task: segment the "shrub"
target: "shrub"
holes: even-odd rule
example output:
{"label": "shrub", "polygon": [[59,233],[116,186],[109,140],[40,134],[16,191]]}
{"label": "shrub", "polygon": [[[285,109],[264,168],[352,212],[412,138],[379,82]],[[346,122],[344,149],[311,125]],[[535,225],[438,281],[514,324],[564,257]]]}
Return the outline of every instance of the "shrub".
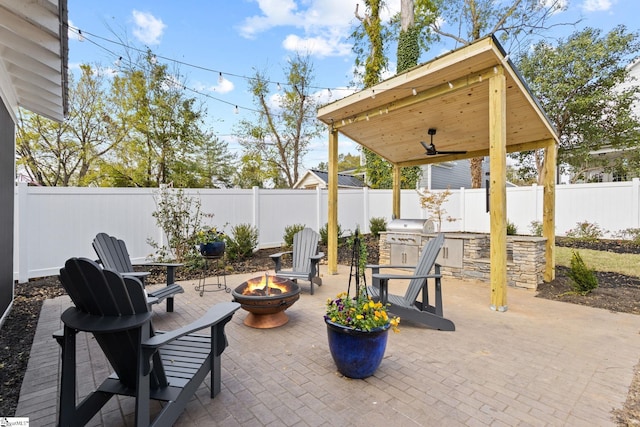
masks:
{"label": "shrub", "polygon": [[369,229],[370,227],[370,232],[376,237],[378,237],[380,232],[385,231],[386,231],[387,223],[386,219],[383,217],[372,217],[370,220]]}
{"label": "shrub", "polygon": [[543,235],[543,225],[541,221],[540,221],[535,220],[530,222],[529,228],[532,234],[532,235],[540,237]]}
{"label": "shrub", "polygon": [[157,224],[163,231],[167,239],[167,245],[161,245],[152,239],[146,240],[156,251],[155,258],[162,261],[175,260],[190,263],[198,254],[195,248],[198,233],[202,228],[203,220],[214,215],[202,212],[200,199],[186,195],[183,189],[175,189],[163,186],[153,195],[156,202],[156,210],[152,214]]}
{"label": "shrub", "polygon": [[292,224],[294,225],[286,226],[285,228],[284,237],[283,235],[284,244],[286,248],[292,248],[293,244],[293,236],[298,232],[304,229],[306,225],[302,224]]}
{"label": "shrub", "polygon": [[626,240],[630,240],[636,244],[640,244],[640,228],[627,228],[616,233],[616,237]]}
{"label": "shrub", "polygon": [[[326,224],[319,230],[320,238],[320,244],[326,246],[328,245],[328,223],[324,223]],[[337,238],[339,239],[341,238],[343,233],[340,224],[337,224]]]}
{"label": "shrub", "polygon": [[516,235],[517,233],[517,226],[513,223],[509,221],[507,221],[507,224],[506,229],[507,235]]}
{"label": "shrub", "polygon": [[598,283],[597,278],[593,270],[588,268],[577,251],[573,251],[573,255],[571,260],[570,267],[568,274],[573,283],[573,288],[575,292],[584,296],[589,293],[594,289],[598,287]]}
{"label": "shrub", "polygon": [[231,228],[231,236],[227,236],[226,243],[226,254],[229,259],[232,260],[248,258],[252,255],[258,244],[258,233],[257,228],[252,226],[249,224],[239,224]]}
{"label": "shrub", "polygon": [[601,229],[599,225],[595,223],[589,223],[587,220],[580,222],[576,222],[576,227],[567,231],[566,236],[577,240],[586,241],[595,241],[602,238],[606,230]]}

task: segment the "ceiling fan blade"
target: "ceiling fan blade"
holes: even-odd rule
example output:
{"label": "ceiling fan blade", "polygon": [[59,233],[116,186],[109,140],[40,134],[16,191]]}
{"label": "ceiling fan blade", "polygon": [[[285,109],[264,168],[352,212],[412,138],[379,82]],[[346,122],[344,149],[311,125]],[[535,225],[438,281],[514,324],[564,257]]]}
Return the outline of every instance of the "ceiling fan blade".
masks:
{"label": "ceiling fan blade", "polygon": [[420,141],[421,145],[423,146],[426,151],[425,152],[426,155],[433,155],[437,154],[437,152],[435,146],[434,147],[433,143],[428,144],[423,141]]}
{"label": "ceiling fan blade", "polygon": [[437,154],[465,154],[468,152],[466,151],[437,151]]}

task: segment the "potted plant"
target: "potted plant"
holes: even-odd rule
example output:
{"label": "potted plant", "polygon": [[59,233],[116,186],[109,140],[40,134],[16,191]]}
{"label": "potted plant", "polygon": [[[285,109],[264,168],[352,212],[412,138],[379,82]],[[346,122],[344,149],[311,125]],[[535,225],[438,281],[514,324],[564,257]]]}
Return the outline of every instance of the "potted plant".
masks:
{"label": "potted plant", "polygon": [[225,250],[225,240],[226,236],[225,233],[219,230],[215,227],[207,227],[197,232],[197,239],[199,243],[199,248],[200,252],[203,256],[218,257],[223,255]]}
{"label": "potted plant", "polygon": [[[326,312],[324,319],[326,324],[330,351],[339,373],[351,378],[365,378],[374,374],[381,362],[386,348],[388,333],[390,328],[397,332],[400,319],[396,317],[390,317],[387,313],[387,307],[378,301],[374,301],[368,294],[364,277],[364,265],[366,261],[366,250],[363,246],[357,229],[351,242],[353,249],[351,270],[347,292],[342,292],[334,299],[328,299],[326,305]],[[352,277],[355,278],[355,296],[350,295]]]}

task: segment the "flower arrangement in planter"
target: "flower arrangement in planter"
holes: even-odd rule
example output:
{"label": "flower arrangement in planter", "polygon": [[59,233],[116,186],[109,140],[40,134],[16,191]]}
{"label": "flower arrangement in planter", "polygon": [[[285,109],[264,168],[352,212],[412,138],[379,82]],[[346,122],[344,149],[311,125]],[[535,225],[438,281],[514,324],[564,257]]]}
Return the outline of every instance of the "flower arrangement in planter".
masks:
{"label": "flower arrangement in planter", "polygon": [[337,295],[335,299],[328,299],[325,318],[336,324],[362,331],[370,331],[379,328],[391,327],[395,333],[399,331],[398,326],[400,319],[397,317],[389,317],[386,307],[380,302],[375,302],[367,295],[366,286],[361,286],[356,293],[356,297],[349,297],[348,292],[343,292]]}
{"label": "flower arrangement in planter", "polygon": [[[386,306],[379,301],[375,301],[368,295],[364,273],[364,265],[366,261],[366,251],[357,229],[351,243],[353,248],[352,263],[347,292],[342,292],[334,299],[328,299],[324,319],[326,324],[330,351],[339,372],[347,377],[359,379],[373,375],[381,363],[386,347],[388,332],[391,327],[397,333],[400,317],[389,317]],[[355,296],[350,296],[352,278],[355,278]],[[363,284],[359,285],[362,277]]]}
{"label": "flower arrangement in planter", "polygon": [[223,256],[225,249],[225,241],[227,236],[223,231],[219,230],[215,227],[207,227],[200,230],[196,233],[196,237],[199,244],[200,253],[204,256]]}

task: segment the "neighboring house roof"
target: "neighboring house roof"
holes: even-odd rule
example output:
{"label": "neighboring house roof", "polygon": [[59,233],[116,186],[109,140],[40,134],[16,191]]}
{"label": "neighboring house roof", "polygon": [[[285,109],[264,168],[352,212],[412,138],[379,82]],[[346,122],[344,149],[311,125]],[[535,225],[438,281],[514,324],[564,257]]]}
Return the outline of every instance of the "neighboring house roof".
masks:
{"label": "neighboring house roof", "polygon": [[[319,187],[322,188],[327,188],[328,182],[328,172],[324,171],[310,169],[293,185],[293,189],[311,189]],[[362,188],[366,185],[359,179],[351,175],[338,173],[338,188]]]}

